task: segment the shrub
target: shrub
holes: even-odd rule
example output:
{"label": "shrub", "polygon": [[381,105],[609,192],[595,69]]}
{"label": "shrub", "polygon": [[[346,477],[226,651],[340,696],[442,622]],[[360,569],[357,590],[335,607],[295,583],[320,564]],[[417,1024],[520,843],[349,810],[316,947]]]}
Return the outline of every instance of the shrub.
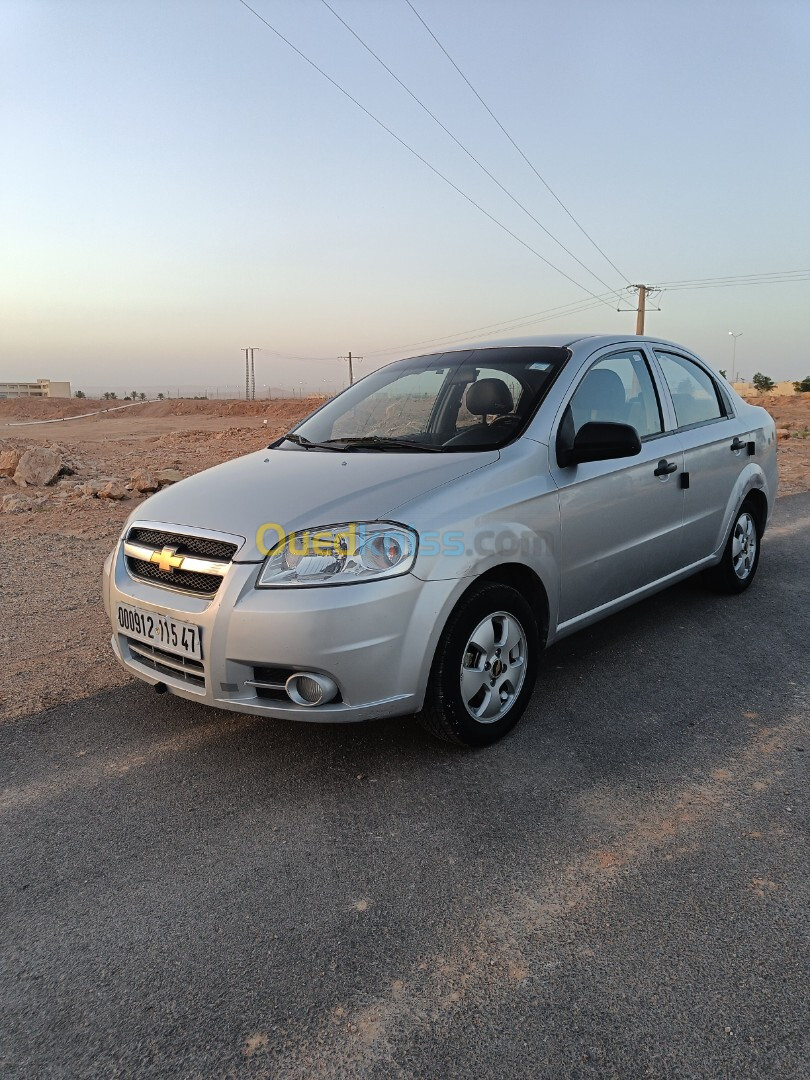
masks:
{"label": "shrub", "polygon": [[756,372],[753,377],[752,382],[755,389],[760,392],[767,392],[771,390],[775,387],[774,381],[767,376],[759,372]]}

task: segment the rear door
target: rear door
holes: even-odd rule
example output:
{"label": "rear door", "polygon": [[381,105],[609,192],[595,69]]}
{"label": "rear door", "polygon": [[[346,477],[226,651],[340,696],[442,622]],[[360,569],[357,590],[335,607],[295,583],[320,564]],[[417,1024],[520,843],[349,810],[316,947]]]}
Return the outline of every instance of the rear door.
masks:
{"label": "rear door", "polygon": [[735,416],[730,400],[723,392],[715,377],[693,357],[688,357],[672,347],[658,347],[653,351],[670,396],[678,432],[684,454],[684,469],[688,486],[684,491],[683,564],[689,566],[707,557],[717,550],[724,540],[723,528],[730,497],[736,482],[748,459],[748,445],[753,436]]}
{"label": "rear door", "polygon": [[[598,354],[570,394],[552,430],[550,454],[552,476],[559,490],[561,521],[560,566],[560,624],[567,623],[618,600],[678,570],[682,564],[681,539],[683,496],[679,478],[684,466],[680,436],[666,429],[662,404],[643,347],[610,349]],[[562,425],[575,431],[590,420],[626,423],[636,428],[641,441],[641,453],[634,457],[560,467],[556,457],[556,437]]]}

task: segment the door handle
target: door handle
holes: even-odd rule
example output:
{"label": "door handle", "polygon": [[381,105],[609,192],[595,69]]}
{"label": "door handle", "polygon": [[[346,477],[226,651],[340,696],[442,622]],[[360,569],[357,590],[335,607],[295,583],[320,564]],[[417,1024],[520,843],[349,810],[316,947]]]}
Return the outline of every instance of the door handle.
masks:
{"label": "door handle", "polygon": [[741,450],[746,449],[749,456],[755,455],[756,451],[756,444],[755,440],[746,441],[741,439],[736,435],[730,446],[731,451],[734,452]]}
{"label": "door handle", "polygon": [[659,462],[657,467],[654,471],[654,475],[658,477],[670,474],[676,471],[678,467],[674,462],[670,463],[665,459],[661,459]]}

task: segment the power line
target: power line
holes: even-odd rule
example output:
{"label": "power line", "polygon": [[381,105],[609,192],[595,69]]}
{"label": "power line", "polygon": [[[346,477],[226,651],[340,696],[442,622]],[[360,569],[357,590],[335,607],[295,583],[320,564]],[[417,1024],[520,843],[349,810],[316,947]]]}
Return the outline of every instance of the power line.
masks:
{"label": "power line", "polygon": [[[415,347],[448,344],[460,338],[466,338],[475,333],[498,330],[502,332],[583,312],[600,306],[593,301],[581,300],[501,322],[479,326],[440,337],[411,342],[404,345],[366,352],[366,356],[377,356]],[[754,285],[779,283],[778,275],[743,275],[738,279],[692,279],[696,282],[719,282],[719,284],[690,284],[685,281],[676,288],[665,284],[659,286],[645,285],[647,310],[661,310],[657,308],[650,309],[648,303],[650,295],[666,291],[685,291],[693,288],[730,287],[736,285]],[[810,271],[787,271],[782,273],[789,275],[807,275],[791,277],[785,279],[799,281],[810,280]],[[637,311],[636,307],[619,309],[623,311]],[[747,280],[751,278],[764,280]]]}
{"label": "power line", "polygon": [[803,280],[805,275],[810,274],[810,270],[794,270],[792,271],[770,272],[742,275],[727,275],[715,277],[692,279],[684,279],[661,283],[661,287],[670,288],[684,286],[700,285],[718,282],[736,283],[752,279],[761,279],[757,283],[765,283],[770,280],[790,280],[800,274],[799,280]]}
{"label": "power line", "polygon": [[334,358],[324,357],[318,357],[298,355],[290,353],[264,349],[261,349],[269,355],[281,359],[293,359],[312,362],[325,363],[332,363]]}
{"label": "power line", "polygon": [[[782,282],[774,280],[768,281],[732,282],[728,283],[710,284],[698,286],[661,287],[667,292],[680,291],[687,291],[745,286],[754,286],[772,284],[785,284],[790,282]],[[792,282],[810,281],[810,275],[805,278],[796,278],[788,279]]]}
{"label": "power line", "polygon": [[307,56],[259,13],[244,0],[237,0],[283,42],[349,100],[367,116],[469,203],[541,261],[590,296],[611,307],[610,303],[603,301],[593,292],[559,268],[490,213],[428,161],[381,120],[363,105],[348,91]]}
{"label": "power line", "polygon": [[557,195],[481,96],[468,78],[416,9],[410,0],[404,0],[431,37],[492,119],[546,189],[576,226],[624,281],[629,281],[629,277],[622,272],[590,235]]}
{"label": "power line", "polygon": [[584,299],[495,323],[482,325],[438,337],[416,341],[366,352],[366,357],[377,356],[423,346],[440,346],[454,343],[458,338],[465,339],[474,334],[498,330],[503,333],[507,331],[569,315],[577,314],[600,307],[604,297],[600,297],[597,301]]}
{"label": "power line", "polygon": [[675,291],[700,290],[714,288],[722,288],[746,286],[755,286],[773,284],[786,284],[794,282],[798,283],[810,280],[810,272],[804,276],[796,276],[788,278],[771,278],[755,280],[747,280],[708,282],[700,284],[660,286],[668,292]]}
{"label": "power line", "polygon": [[367,43],[326,0],[320,1],[359,43],[383,68],[396,82],[420,107],[485,174],[502,191],[552,240],[581,267],[607,289],[619,296],[619,290],[614,289],[579,258],[561,241],[521,202],[493,174],[479,159],[397,75]]}

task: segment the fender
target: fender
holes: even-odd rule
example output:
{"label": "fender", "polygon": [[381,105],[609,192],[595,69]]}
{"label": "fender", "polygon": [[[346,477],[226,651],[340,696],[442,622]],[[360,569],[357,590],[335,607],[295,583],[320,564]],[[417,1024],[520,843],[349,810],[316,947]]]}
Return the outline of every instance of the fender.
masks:
{"label": "fender", "polygon": [[[731,492],[723,518],[723,525],[719,544],[712,554],[712,561],[716,562],[720,560],[727,544],[735,518],[744,501],[752,491],[761,491],[766,500],[768,509],[766,518],[766,522],[770,517],[772,506],[772,500],[768,498],[768,485],[762,468],[757,464],[752,462],[741,473]],[[766,523],[763,522],[762,533],[764,534]]]}

